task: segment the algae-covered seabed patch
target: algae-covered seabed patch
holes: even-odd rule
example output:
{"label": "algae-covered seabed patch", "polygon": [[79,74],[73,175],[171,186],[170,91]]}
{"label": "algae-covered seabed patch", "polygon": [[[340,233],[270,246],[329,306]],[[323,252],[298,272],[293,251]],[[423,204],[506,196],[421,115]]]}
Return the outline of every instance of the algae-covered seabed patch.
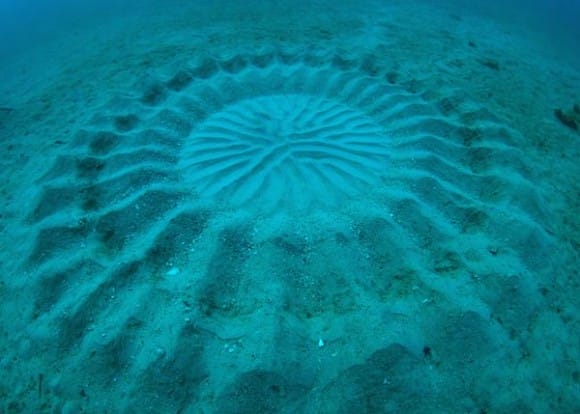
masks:
{"label": "algae-covered seabed patch", "polygon": [[98,31],[55,39],[51,49],[31,51],[13,62],[0,115],[2,134],[2,239],[0,399],[5,412],[308,412],[572,412],[578,390],[577,260],[578,134],[554,117],[554,108],[573,108],[578,72],[512,27],[510,31],[478,16],[433,7],[358,3],[349,5],[199,7],[170,8],[99,23]]}

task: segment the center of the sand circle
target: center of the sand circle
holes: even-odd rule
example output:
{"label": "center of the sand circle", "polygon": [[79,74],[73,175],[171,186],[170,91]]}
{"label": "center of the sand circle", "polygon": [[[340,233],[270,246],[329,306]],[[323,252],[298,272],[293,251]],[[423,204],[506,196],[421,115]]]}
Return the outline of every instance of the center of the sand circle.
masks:
{"label": "center of the sand circle", "polygon": [[236,207],[251,206],[260,209],[302,209],[317,206],[328,207],[376,182],[387,164],[388,152],[385,137],[380,126],[364,113],[333,100],[305,95],[272,95],[239,101],[212,115],[189,136],[182,163],[186,178],[202,197],[213,197]]}

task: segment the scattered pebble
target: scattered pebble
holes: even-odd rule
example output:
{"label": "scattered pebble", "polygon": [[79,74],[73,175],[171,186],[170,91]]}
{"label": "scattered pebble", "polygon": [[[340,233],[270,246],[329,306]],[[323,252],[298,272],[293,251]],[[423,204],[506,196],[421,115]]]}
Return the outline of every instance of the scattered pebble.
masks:
{"label": "scattered pebble", "polygon": [[176,267],[171,267],[166,273],[167,276],[174,276],[180,273],[180,270]]}

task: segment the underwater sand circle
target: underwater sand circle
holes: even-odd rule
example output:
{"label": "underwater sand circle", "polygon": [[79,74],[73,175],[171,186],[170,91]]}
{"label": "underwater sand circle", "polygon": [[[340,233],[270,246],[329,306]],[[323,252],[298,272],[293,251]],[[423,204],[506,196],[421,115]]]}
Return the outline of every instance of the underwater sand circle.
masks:
{"label": "underwater sand circle", "polygon": [[201,195],[224,201],[236,207],[251,205],[260,208],[301,209],[315,207],[328,207],[376,183],[387,164],[388,150],[382,127],[362,112],[334,100],[302,94],[260,96],[234,103],[213,114],[187,138],[183,159],[183,166],[186,178]]}
{"label": "underwater sand circle", "polygon": [[[536,298],[533,275],[549,262],[551,237],[543,230],[542,198],[533,184],[521,145],[523,138],[486,109],[466,98],[463,91],[433,93],[416,82],[394,84],[376,57],[281,50],[221,59],[210,58],[96,109],[93,119],[58,149],[53,165],[37,182],[37,195],[24,228],[30,251],[23,264],[23,276],[5,295],[22,314],[17,321],[27,328],[8,350],[40,349],[46,366],[63,367],[54,384],[72,384],[71,393],[78,394],[75,384],[108,384],[112,387],[91,387],[92,401],[105,401],[113,393],[125,394],[124,407],[109,408],[110,412],[150,412],[153,405],[158,412],[199,411],[201,400],[217,404],[217,412],[240,412],[234,406],[244,394],[258,401],[274,396],[265,382],[287,390],[289,400],[319,401],[317,391],[302,392],[303,378],[310,378],[321,354],[312,351],[320,334],[317,321],[327,317],[344,326],[356,326],[362,321],[390,332],[400,332],[399,318],[384,318],[384,311],[368,312],[369,304],[401,306],[401,299],[427,307],[432,300],[449,306],[458,316],[430,326],[422,335],[433,338],[446,331],[458,351],[454,356],[460,364],[466,348],[497,360],[496,345],[482,349],[488,327],[505,330],[505,338],[520,321],[497,298],[495,288],[512,278],[505,298],[533,315],[541,304]],[[332,346],[355,360],[314,388],[328,394],[354,377],[356,386],[391,355],[425,365],[400,346],[384,348],[384,341],[355,342],[370,356],[355,355],[338,339]],[[319,205],[324,214],[299,214],[286,221],[282,214],[290,208],[306,209]],[[502,323],[492,325],[483,312],[502,316]],[[23,305],[22,292],[35,292],[34,299]],[[84,411],[97,412],[105,408],[91,405]],[[516,277],[505,278],[506,263]],[[37,357],[26,368],[37,369]],[[245,390],[266,390],[266,396]],[[420,317],[416,326],[429,326]],[[473,287],[482,285],[481,297]],[[350,198],[356,201],[341,210]],[[481,270],[486,277],[473,278]]]}

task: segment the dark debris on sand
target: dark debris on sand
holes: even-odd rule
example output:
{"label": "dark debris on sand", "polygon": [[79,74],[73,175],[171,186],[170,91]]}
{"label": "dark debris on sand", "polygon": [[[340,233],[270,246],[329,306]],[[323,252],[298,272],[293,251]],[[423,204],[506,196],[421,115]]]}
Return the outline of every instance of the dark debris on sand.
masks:
{"label": "dark debris on sand", "polygon": [[579,131],[580,127],[580,104],[575,104],[571,110],[565,111],[560,108],[554,109],[554,114],[559,121],[564,125],[569,128],[575,131]]}

